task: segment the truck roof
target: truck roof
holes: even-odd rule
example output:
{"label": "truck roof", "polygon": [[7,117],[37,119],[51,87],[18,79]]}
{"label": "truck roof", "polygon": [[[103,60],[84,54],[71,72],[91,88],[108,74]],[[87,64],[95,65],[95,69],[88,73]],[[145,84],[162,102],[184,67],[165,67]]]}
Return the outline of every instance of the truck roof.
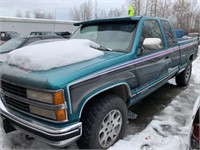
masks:
{"label": "truck roof", "polygon": [[98,19],[86,21],[73,24],[76,26],[85,25],[100,23],[104,22],[108,22],[123,21],[137,21],[141,19],[143,17],[141,16],[136,16],[132,17],[126,17],[114,18],[102,19]]}

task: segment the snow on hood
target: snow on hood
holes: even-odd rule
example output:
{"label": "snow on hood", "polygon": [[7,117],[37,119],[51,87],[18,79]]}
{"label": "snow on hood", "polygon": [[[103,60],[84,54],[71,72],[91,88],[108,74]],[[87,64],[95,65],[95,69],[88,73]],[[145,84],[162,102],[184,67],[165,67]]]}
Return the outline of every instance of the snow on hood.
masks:
{"label": "snow on hood", "polygon": [[101,51],[94,49],[99,47],[99,45],[89,40],[81,39],[74,39],[66,41],[61,41],[49,43],[45,43],[21,48],[8,53],[7,62],[8,64],[17,66],[24,69],[37,71],[44,70],[51,70],[49,69],[65,66],[84,61],[93,59],[100,56],[104,55],[105,54]]}
{"label": "snow on hood", "polygon": [[6,62],[7,58],[8,55],[6,54],[0,54],[0,63],[5,62]]}

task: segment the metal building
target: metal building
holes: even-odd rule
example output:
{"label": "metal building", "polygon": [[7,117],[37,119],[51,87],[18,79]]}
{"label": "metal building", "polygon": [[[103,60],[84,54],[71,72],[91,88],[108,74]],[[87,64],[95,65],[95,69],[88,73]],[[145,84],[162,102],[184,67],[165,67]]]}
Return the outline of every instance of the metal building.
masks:
{"label": "metal building", "polygon": [[25,18],[7,17],[0,17],[0,31],[15,31],[22,34],[22,35],[26,36],[30,35],[30,32],[37,31],[48,31],[54,32],[68,31],[73,32],[78,28],[72,24],[76,23],[73,21],[67,21],[55,20],[57,21],[46,19],[39,19]]}

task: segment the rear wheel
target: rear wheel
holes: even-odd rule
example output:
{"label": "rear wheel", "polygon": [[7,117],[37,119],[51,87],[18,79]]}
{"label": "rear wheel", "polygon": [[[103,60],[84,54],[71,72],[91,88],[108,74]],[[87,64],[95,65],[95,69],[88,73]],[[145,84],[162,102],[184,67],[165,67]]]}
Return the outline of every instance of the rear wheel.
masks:
{"label": "rear wheel", "polygon": [[97,97],[93,100],[85,107],[82,115],[81,120],[83,124],[83,132],[81,137],[77,143],[79,147],[79,148],[90,149],[105,149],[111,146],[112,145],[121,138],[122,138],[125,132],[127,124],[127,107],[123,100],[119,97],[115,95],[111,94],[105,94],[107,95],[102,95]]}
{"label": "rear wheel", "polygon": [[178,86],[187,86],[190,80],[192,68],[192,63],[193,62],[189,61],[185,70],[176,76],[176,82]]}

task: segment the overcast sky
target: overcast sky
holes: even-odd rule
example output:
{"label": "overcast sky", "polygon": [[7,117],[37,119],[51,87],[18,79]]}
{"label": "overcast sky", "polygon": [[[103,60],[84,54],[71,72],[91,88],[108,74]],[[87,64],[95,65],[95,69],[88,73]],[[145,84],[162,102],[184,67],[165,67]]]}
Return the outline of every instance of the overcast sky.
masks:
{"label": "overcast sky", "polygon": [[[16,15],[17,10],[19,10],[22,12],[28,11],[30,12],[37,9],[47,12],[51,12],[55,17],[56,15],[56,19],[63,20],[69,20],[70,18],[70,9],[77,6],[78,7],[81,3],[85,1],[86,0],[0,0],[0,16],[2,16],[15,17]],[[104,9],[107,11],[111,9],[112,8],[120,8],[123,6],[122,5],[126,4],[125,0],[97,0],[98,8],[100,9]],[[94,5],[95,0],[92,0]]]}

